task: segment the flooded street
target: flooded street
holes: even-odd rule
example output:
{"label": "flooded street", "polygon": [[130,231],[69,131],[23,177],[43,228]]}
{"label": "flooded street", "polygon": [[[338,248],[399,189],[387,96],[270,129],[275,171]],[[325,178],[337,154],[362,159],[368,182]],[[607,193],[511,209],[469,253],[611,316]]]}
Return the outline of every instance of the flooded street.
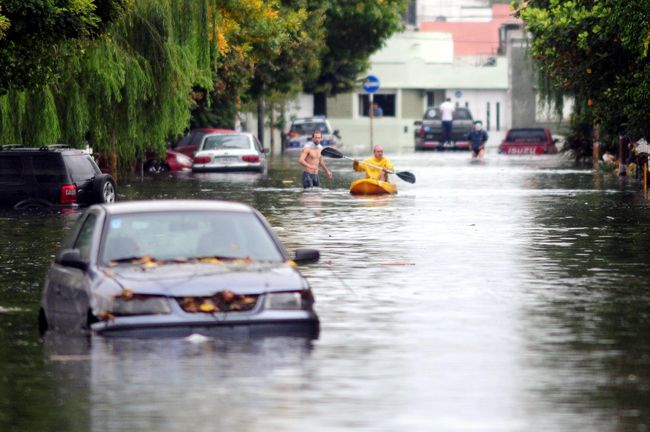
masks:
{"label": "flooded street", "polygon": [[53,334],[39,340],[36,317],[44,273],[78,212],[1,212],[0,222],[0,431],[245,431],[644,431],[650,429],[650,246],[650,213],[637,182],[577,168],[560,156],[510,157],[489,153],[484,164],[471,164],[467,153],[386,153],[398,170],[411,170],[418,178],[414,185],[395,179],[400,191],[394,196],[359,198],[348,194],[349,183],[358,176],[346,160],[327,160],[335,175],[320,191],[302,192],[297,156],[272,158],[268,177],[255,174],[170,174],[118,182],[119,200],[183,198],[236,200],[255,206],[268,219],[289,251],[308,246],[321,250],[321,262],[300,268],[312,285],[322,328],[318,339],[283,337],[251,338],[244,334],[198,342],[181,339],[145,340],[82,338]]}

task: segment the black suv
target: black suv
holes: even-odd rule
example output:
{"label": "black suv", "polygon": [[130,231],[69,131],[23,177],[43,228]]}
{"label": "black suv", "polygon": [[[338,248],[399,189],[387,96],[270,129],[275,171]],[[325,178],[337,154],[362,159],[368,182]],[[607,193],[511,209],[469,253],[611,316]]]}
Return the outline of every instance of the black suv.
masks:
{"label": "black suv", "polygon": [[115,201],[116,191],[114,179],[108,174],[103,174],[93,159],[86,152],[63,145],[55,145],[39,148],[29,148],[16,145],[5,145],[0,148],[0,205],[4,207],[12,207],[17,209],[37,207],[89,205],[96,203],[106,203]]}

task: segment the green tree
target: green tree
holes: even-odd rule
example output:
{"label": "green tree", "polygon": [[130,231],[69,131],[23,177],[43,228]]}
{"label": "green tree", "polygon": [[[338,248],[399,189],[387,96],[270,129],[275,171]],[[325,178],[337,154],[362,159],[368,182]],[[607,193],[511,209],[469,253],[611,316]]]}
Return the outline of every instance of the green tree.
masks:
{"label": "green tree", "polygon": [[237,112],[242,110],[261,97],[272,95],[281,97],[301,90],[305,77],[314,78],[321,67],[319,62],[324,42],[323,17],[324,10],[317,6],[318,2],[313,2],[312,9],[309,0],[293,0],[271,1],[247,0],[220,4],[218,11],[217,31],[218,47],[217,71],[212,88],[197,89],[200,95],[209,94],[208,98],[199,98],[192,114],[192,126],[232,127]]}
{"label": "green tree", "polygon": [[545,94],[556,100],[558,95],[569,95],[575,98],[576,108],[574,115],[571,146],[578,156],[590,154],[591,136],[584,136],[585,122],[598,122],[601,126],[601,140],[612,147],[620,134],[629,134],[635,136],[650,136],[650,113],[646,108],[650,95],[650,65],[648,61],[648,48],[650,41],[650,1],[623,2],[615,0],[530,0],[525,2],[517,0],[512,3],[532,36],[531,52],[542,76],[549,84],[541,87]]}
{"label": "green tree", "polygon": [[95,38],[102,34],[110,23],[118,19],[126,4],[125,0],[2,0],[0,12],[0,95],[12,88],[18,90],[41,86],[54,80],[68,56],[74,55],[75,43],[82,43],[86,40]]}
{"label": "green tree", "polygon": [[324,2],[327,6],[324,25],[327,33],[325,44],[326,48],[321,61],[322,67],[318,77],[305,85],[307,91],[319,94],[321,98],[325,96],[348,92],[358,86],[357,79],[369,68],[369,56],[382,47],[386,40],[395,32],[402,28],[401,18],[408,5],[408,0],[380,0],[366,1],[331,0]]}
{"label": "green tree", "polygon": [[34,146],[63,141],[79,148],[89,144],[107,160],[113,172],[130,170],[135,159],[143,156],[147,152],[164,153],[166,139],[181,132],[189,123],[191,100],[190,93],[194,85],[208,86],[213,82],[216,54],[214,31],[216,20],[216,0],[140,0],[132,4],[103,36],[78,44],[78,49],[67,57],[57,76],[50,84],[28,91],[11,91],[0,99],[0,141],[21,143]]}
{"label": "green tree", "polygon": [[6,16],[2,14],[2,4],[0,4],[0,42],[4,39],[6,35],[6,31],[7,31],[10,25],[9,24],[9,20]]}

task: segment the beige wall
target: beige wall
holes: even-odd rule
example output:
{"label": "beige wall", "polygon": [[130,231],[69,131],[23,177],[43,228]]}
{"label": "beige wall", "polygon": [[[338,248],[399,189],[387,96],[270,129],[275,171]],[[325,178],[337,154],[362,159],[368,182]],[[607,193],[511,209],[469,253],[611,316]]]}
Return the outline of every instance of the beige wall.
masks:
{"label": "beige wall", "polygon": [[418,119],[422,117],[423,111],[422,104],[423,106],[422,100],[423,96],[421,90],[402,90],[401,105],[401,118],[414,118]]}
{"label": "beige wall", "polygon": [[327,99],[327,118],[353,118],[353,105],[352,98],[356,94],[347,93],[334,96]]}

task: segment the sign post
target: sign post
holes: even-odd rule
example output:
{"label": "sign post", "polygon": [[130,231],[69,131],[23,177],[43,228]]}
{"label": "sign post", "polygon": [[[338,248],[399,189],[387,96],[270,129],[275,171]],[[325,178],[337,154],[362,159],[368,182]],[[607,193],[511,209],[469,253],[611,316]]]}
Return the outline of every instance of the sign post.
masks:
{"label": "sign post", "polygon": [[363,83],[363,88],[369,95],[369,107],[368,111],[370,122],[370,141],[371,153],[374,147],[373,127],[374,109],[373,111],[374,93],[379,89],[380,85],[379,79],[373,75],[368,75],[365,79]]}

